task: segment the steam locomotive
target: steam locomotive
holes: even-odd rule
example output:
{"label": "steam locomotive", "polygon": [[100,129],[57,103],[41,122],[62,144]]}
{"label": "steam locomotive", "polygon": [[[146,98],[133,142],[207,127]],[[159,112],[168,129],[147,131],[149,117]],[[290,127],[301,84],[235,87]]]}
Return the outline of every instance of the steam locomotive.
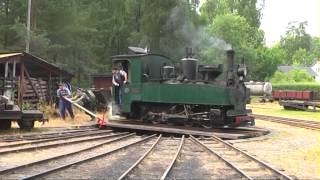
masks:
{"label": "steam locomotive", "polygon": [[186,57],[180,60],[179,64],[173,64],[168,57],[158,54],[149,53],[140,48],[133,47],[129,47],[129,54],[112,56],[113,67],[121,65],[128,75],[128,83],[124,85],[123,103],[119,108],[120,114],[130,119],[137,119],[143,122],[162,123],[175,123],[182,124],[186,126],[201,126],[206,128],[231,126],[254,125],[254,118],[248,115],[251,111],[246,108],[246,103],[249,99],[250,93],[243,83],[247,72],[244,62],[235,66],[234,57],[234,51],[230,50],[226,51],[226,58],[225,69],[223,64],[213,65],[200,65],[198,60],[192,57],[192,50],[188,47]]}

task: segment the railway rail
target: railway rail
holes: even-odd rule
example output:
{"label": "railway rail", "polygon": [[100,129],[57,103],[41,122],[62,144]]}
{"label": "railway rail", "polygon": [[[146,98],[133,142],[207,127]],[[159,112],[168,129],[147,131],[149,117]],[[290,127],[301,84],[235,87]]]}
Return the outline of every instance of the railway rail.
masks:
{"label": "railway rail", "polygon": [[13,142],[20,141],[37,140],[41,139],[42,140],[44,139],[57,138],[57,136],[62,137],[64,137],[75,134],[76,133],[86,133],[89,131],[95,131],[98,129],[91,126],[85,126],[87,127],[82,127],[79,129],[72,129],[54,132],[42,133],[37,133],[13,135],[4,135],[0,137],[0,142]]}
{"label": "railway rail", "polygon": [[[124,134],[126,134],[126,132],[112,134],[111,131],[106,131],[105,130],[104,135],[100,133],[98,135],[100,136],[94,137],[96,136],[90,137],[89,135],[93,135],[92,134],[88,134],[88,136],[87,137],[80,139],[71,140],[63,141],[65,140],[61,141],[45,144],[42,144],[38,145],[38,143],[34,144],[31,141],[30,144],[23,144],[17,147],[15,146],[12,147],[11,145],[5,146],[5,145],[0,148],[0,155],[21,152],[30,151],[38,149],[38,150],[41,149],[50,148],[60,146],[73,144],[86,142],[91,141],[95,141],[108,138],[111,137],[115,137]],[[47,143],[47,141],[43,142],[39,142],[42,143]]]}
{"label": "railway rail", "polygon": [[291,118],[278,117],[274,116],[262,115],[254,114],[253,116],[257,119],[268,121],[285,124],[293,126],[305,128],[315,130],[320,130],[320,122],[312,121],[308,120],[304,120]]}
{"label": "railway rail", "polygon": [[69,139],[78,138],[89,136],[97,136],[110,133],[112,132],[112,130],[96,131],[98,130],[91,132],[76,133],[72,134],[71,134],[67,136],[61,136],[49,138],[39,139],[31,141],[30,140],[22,142],[12,143],[4,145],[0,145],[0,149],[3,148],[15,147],[25,145],[31,145],[45,143],[60,140],[65,140]]}
{"label": "railway rail", "polygon": [[[92,171],[86,171],[88,164],[93,161],[99,161],[95,164],[105,165],[100,168],[107,168],[108,161],[119,172],[114,174],[114,170],[100,170],[106,172],[105,176],[114,179],[188,179],[192,178],[211,179],[224,177],[229,178],[260,179],[258,178],[285,179],[292,179],[290,177],[243,151],[214,135],[195,137],[189,134],[183,135],[179,134],[171,135],[162,133],[158,134],[152,133],[148,135],[140,135],[135,133],[125,132],[119,132],[107,130],[99,130],[95,136],[90,130],[87,136],[81,137],[82,139],[72,139],[80,137],[61,138],[53,139],[35,140],[29,144],[22,144],[11,147],[0,147],[0,153],[5,152],[0,157],[0,161],[5,162],[8,158],[13,157],[17,154],[21,156],[25,153],[33,154],[28,151],[37,148],[50,148],[58,146],[63,148],[71,143],[77,144],[79,148],[75,148],[71,151],[67,151],[62,154],[50,154],[45,158],[36,158],[28,162],[5,166],[0,166],[0,179],[56,179],[58,174],[64,174],[59,177],[71,178],[75,175],[84,172],[89,173]],[[127,166],[123,163],[115,163],[121,160],[121,156],[126,162]],[[90,174],[90,178],[97,178],[96,174]],[[93,143],[82,147],[83,142]],[[113,161],[105,160],[112,157],[117,159]]]}

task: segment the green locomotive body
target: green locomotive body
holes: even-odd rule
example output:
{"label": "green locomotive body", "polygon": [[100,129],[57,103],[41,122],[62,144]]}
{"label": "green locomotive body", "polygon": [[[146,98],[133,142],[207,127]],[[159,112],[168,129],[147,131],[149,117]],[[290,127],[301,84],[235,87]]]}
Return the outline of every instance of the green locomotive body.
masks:
{"label": "green locomotive body", "polygon": [[[156,123],[170,122],[179,123],[183,123],[187,125],[200,125],[205,127],[224,126],[238,126],[242,124],[254,124],[253,118],[247,115],[246,104],[249,98],[249,92],[242,81],[236,78],[238,69],[233,68],[233,52],[230,50],[229,55],[228,67],[226,71],[223,71],[222,65],[212,66],[199,66],[197,60],[189,57],[183,59],[180,64],[181,68],[173,67],[170,59],[161,55],[144,53],[140,53],[112,56],[113,66],[121,65],[128,75],[128,83],[123,86],[123,103],[120,107],[120,113],[129,118],[139,119]],[[216,79],[220,76],[226,76],[220,80]]]}

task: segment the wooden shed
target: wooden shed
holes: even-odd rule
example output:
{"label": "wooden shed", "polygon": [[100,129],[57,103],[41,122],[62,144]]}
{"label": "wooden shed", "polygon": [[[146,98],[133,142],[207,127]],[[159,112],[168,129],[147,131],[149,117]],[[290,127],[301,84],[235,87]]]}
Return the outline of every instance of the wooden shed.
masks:
{"label": "wooden shed", "polygon": [[92,85],[90,86],[92,86],[96,89],[105,89],[109,90],[112,86],[112,74],[110,73],[106,74],[97,74],[91,75],[92,81]]}
{"label": "wooden shed", "polygon": [[18,53],[0,54],[0,91],[1,95],[5,95],[10,98],[21,107],[24,104],[32,105],[39,103],[40,101],[51,102],[55,100],[56,95],[57,83],[63,81],[71,81],[73,75],[46,61],[40,58],[28,53],[22,52],[23,53]]}

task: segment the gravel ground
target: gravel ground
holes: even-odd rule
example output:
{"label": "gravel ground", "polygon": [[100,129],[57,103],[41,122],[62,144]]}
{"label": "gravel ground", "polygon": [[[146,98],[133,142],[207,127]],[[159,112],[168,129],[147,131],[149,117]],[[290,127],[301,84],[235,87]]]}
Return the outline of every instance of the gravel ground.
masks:
{"label": "gravel ground", "polygon": [[237,172],[229,167],[223,162],[203,148],[190,140],[186,139],[179,156],[168,176],[168,179],[218,179],[222,177],[225,179],[237,179],[241,178]]}
{"label": "gravel ground", "polygon": [[[21,170],[19,170],[14,174],[9,173],[0,177],[1,180],[1,178],[10,179],[20,179],[26,176],[27,175],[29,175],[41,172],[47,169],[49,169],[63,165],[67,164],[68,163],[77,161],[86,158],[94,156],[94,155],[102,153],[106,151],[106,149],[110,149],[115,148],[120,146],[137,140],[141,138],[137,136],[135,137],[134,135],[134,137],[122,140],[121,142],[115,142],[110,144],[104,145],[98,148],[84,152],[73,155],[66,157],[57,159],[53,161],[48,162],[37,165],[30,166]],[[69,174],[70,177],[70,175],[74,176],[74,174]],[[62,177],[64,177],[62,172]],[[68,179],[67,177],[63,178],[63,179],[67,178]]]}
{"label": "gravel ground", "polygon": [[271,134],[268,135],[268,139],[263,139],[256,141],[244,141],[234,142],[233,144],[241,149],[246,150],[252,155],[256,155],[258,159],[262,160],[279,169],[285,170],[285,174],[294,176],[300,179],[320,179],[320,132],[318,131],[310,130],[266,121],[256,120],[256,126],[267,128],[271,130]]}
{"label": "gravel ground", "polygon": [[160,179],[163,174],[170,163],[173,160],[174,156],[178,149],[180,142],[180,137],[179,139],[171,138],[165,138],[165,137],[160,139],[160,140],[153,150],[148,155],[135,169],[128,174],[127,178],[130,179]]}
{"label": "gravel ground", "polygon": [[[150,140],[117,152],[112,154],[101,157],[95,160],[89,161],[82,164],[74,165],[72,167],[56,172],[44,177],[38,179],[115,179],[121,176],[121,174],[127,170],[134,162],[138,160],[147,149],[152,145],[155,140],[155,138],[152,139],[154,140]],[[143,137],[135,137],[120,143],[116,143],[112,144],[109,148],[104,148],[104,152],[112,150],[117,148],[121,146],[141,139]]]}

